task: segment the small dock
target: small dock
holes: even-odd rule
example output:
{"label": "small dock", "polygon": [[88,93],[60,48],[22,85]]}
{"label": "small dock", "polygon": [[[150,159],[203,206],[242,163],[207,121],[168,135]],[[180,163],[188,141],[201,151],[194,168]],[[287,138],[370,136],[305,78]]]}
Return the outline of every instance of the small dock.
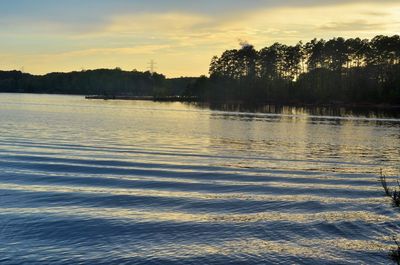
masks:
{"label": "small dock", "polygon": [[156,101],[175,102],[184,102],[197,101],[199,100],[195,97],[191,97],[171,96],[162,97],[148,96],[115,96],[95,95],[88,95],[90,96],[85,96],[86,99],[97,100],[99,99],[104,100],[126,100],[147,101]]}

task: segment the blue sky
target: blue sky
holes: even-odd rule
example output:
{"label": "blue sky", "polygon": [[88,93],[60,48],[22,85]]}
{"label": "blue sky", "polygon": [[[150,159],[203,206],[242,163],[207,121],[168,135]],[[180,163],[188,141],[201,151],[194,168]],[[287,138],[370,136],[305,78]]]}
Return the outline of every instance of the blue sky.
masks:
{"label": "blue sky", "polygon": [[238,47],[239,40],[245,40],[260,48],[277,41],[289,44],[302,40],[307,41],[312,38],[328,38],[336,36],[370,38],[378,34],[398,34],[400,27],[400,1],[382,0],[378,1],[288,0],[275,1],[269,0],[205,0],[201,1],[167,0],[140,1],[134,0],[71,0],[67,1],[43,0],[0,0],[0,69],[21,69],[25,71],[40,74],[53,71],[66,71],[86,69],[120,67],[127,70],[146,70],[148,61],[155,59],[158,64],[158,71],[170,76],[178,76],[207,74],[208,64],[211,57],[220,54],[223,50]]}

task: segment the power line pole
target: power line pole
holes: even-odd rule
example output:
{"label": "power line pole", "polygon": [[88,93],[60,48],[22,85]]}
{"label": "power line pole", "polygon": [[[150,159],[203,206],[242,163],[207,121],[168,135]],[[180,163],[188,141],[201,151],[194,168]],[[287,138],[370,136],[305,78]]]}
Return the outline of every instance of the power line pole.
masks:
{"label": "power line pole", "polygon": [[147,69],[149,69],[151,74],[153,74],[155,71],[157,63],[152,59],[149,63],[149,68]]}

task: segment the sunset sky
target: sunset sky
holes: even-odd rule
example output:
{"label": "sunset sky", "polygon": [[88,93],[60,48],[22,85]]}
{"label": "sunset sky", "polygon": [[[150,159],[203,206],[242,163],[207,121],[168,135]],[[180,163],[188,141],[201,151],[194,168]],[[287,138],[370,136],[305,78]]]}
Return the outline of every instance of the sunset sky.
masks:
{"label": "sunset sky", "polygon": [[313,38],[329,38],[337,36],[370,38],[379,34],[391,35],[400,33],[400,0],[361,1],[307,0],[204,0],[200,1],[180,0],[83,0],[56,1],[52,0],[0,0],[0,70],[15,69],[37,74],[58,71],[68,71],[86,69],[120,67],[125,70],[146,70],[151,59],[157,61],[157,71],[170,77],[207,75],[210,60],[213,55],[220,55],[224,50],[239,47],[240,40],[247,41],[259,49],[276,41],[292,45],[300,40],[307,41]]}

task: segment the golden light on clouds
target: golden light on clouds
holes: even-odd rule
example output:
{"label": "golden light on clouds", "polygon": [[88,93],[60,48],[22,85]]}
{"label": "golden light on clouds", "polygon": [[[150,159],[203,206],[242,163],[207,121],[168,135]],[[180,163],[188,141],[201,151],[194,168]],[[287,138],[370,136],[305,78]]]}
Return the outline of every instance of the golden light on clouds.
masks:
{"label": "golden light on clouds", "polygon": [[253,10],[225,12],[220,15],[203,13],[173,11],[159,12],[149,12],[116,14],[104,20],[103,23],[83,30],[73,30],[57,22],[44,27],[44,22],[30,25],[31,34],[22,35],[24,29],[20,28],[14,34],[10,31],[0,33],[4,40],[0,46],[4,52],[0,54],[0,69],[20,69],[23,65],[26,72],[43,73],[54,71],[67,71],[84,69],[120,67],[127,70],[145,70],[150,59],[155,59],[158,63],[158,71],[170,76],[197,76],[201,74],[207,74],[209,61],[213,55],[218,55],[227,49],[237,48],[239,39],[247,40],[259,48],[278,42],[292,44],[301,40],[308,41],[313,38],[330,38],[336,36],[370,38],[378,34],[397,35],[400,24],[400,2],[370,3],[357,2],[352,4],[304,6],[280,6]]}

